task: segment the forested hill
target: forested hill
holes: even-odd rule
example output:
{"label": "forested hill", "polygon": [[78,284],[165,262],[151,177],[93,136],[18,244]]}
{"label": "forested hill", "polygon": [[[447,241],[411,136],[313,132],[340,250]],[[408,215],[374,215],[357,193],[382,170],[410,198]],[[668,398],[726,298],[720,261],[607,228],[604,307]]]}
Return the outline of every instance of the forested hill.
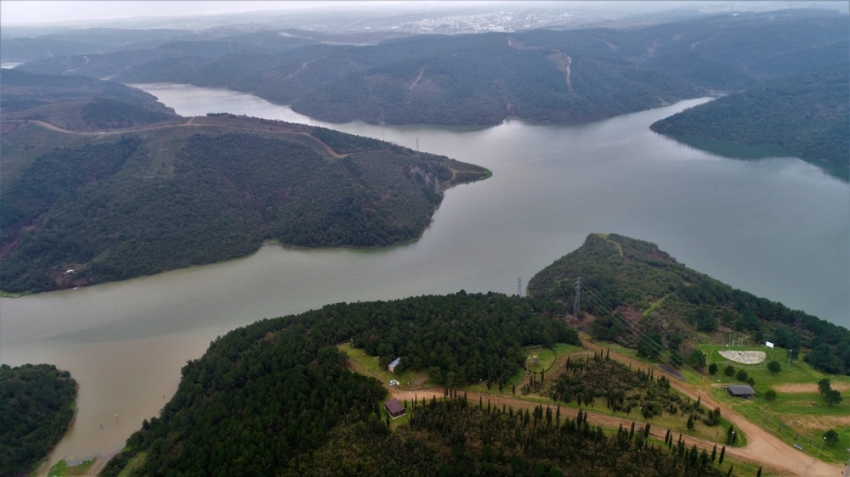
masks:
{"label": "forested hill", "polygon": [[[130,83],[171,82],[226,88],[252,93],[276,103],[291,104],[294,110],[326,121],[343,122],[359,119],[370,123],[495,124],[510,116],[534,120],[576,123],[596,120],[721,91],[738,91],[782,75],[823,68],[847,61],[848,15],[822,10],[787,10],[775,12],[712,15],[637,28],[554,31],[529,31],[467,35],[422,35],[393,39],[367,46],[312,44],[264,49],[247,46],[241,52],[220,46],[239,38],[216,37],[215,44],[201,40],[169,50],[111,53],[32,62],[17,67],[28,71],[58,74],[66,72],[69,63],[80,69],[69,74],[116,75],[116,80]],[[278,33],[264,32],[265,37],[274,37]]]}
{"label": "forested hill", "polygon": [[[743,93],[735,94],[692,108],[652,124],[650,129],[661,134],[712,139],[752,145],[773,144],[802,157],[847,166],[850,161],[850,118],[848,95],[850,88],[850,67],[845,63],[827,69],[784,76],[755,87]],[[843,46],[846,52],[849,44],[844,41]]]}
{"label": "forested hill", "polygon": [[[592,234],[581,248],[557,260],[534,276],[528,283],[528,295],[537,299],[562,301],[572,305],[575,294],[575,281],[578,276],[590,294],[582,296],[581,310],[597,317],[589,329],[601,339],[618,340],[633,347],[650,343],[660,349],[702,333],[709,337],[721,328],[748,333],[754,342],[769,340],[784,348],[800,350],[800,345],[811,350],[804,359],[821,370],[832,374],[850,373],[850,330],[775,302],[738,290],[682,265],[654,244],[618,235]],[[651,340],[640,338],[624,319],[633,324]]]}
{"label": "forested hill", "polygon": [[61,128],[79,131],[88,131],[129,127],[181,119],[173,110],[158,102],[155,97],[143,91],[118,83],[76,76],[62,76],[34,74],[16,70],[2,69],[0,73],[0,112],[4,121],[19,119],[43,120]]}
{"label": "forested hill", "polygon": [[488,170],[379,141],[324,129],[224,114],[128,133],[78,135],[56,132],[30,122],[4,136],[2,208],[0,218],[0,289],[9,292],[41,291],[123,279],[248,255],[256,251],[266,239],[297,246],[382,246],[416,239],[426,229],[446,187],[487,177]]}
{"label": "forested hill", "polygon": [[0,429],[0,476],[22,476],[29,475],[35,464],[44,459],[64,434],[74,417],[74,402],[77,390],[77,384],[67,371],[57,370],[56,366],[44,364],[36,365],[28,364],[13,368],[3,363],[0,367]]}
{"label": "forested hill", "polygon": [[590,475],[605,477],[617,475],[666,476],[724,476],[699,451],[646,444],[642,432],[608,435],[583,419],[563,419],[559,412],[538,407],[533,413],[471,405],[462,397],[419,404],[408,411],[409,421],[391,432],[380,408],[387,392],[377,380],[353,373],[347,366],[345,355],[334,345],[351,340],[369,351],[405,357],[409,367],[429,372],[432,380],[450,387],[513,374],[525,361],[520,347],[576,339],[576,333],[550,317],[548,304],[496,294],[467,294],[462,291],[450,296],[426,296],[395,301],[330,305],[301,315],[265,320],[231,332],[213,342],[204,356],[185,365],[177,392],[158,417],[142,423],[142,428],[130,437],[124,450],[107,463],[102,476],[187,475],[255,476],[387,475],[410,476],[458,475],[535,476]]}

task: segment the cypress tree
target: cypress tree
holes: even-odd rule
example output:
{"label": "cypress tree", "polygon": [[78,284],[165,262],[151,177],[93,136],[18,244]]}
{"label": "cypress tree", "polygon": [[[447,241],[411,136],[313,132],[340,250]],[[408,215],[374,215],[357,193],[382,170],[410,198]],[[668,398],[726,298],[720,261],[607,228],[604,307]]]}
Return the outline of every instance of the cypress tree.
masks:
{"label": "cypress tree", "polygon": [[762,471],[762,467],[760,466],[757,471],[756,477],[761,477]]}
{"label": "cypress tree", "polygon": [[718,465],[722,464],[725,456],[725,446],[722,448],[719,456]]}
{"label": "cypress tree", "polygon": [[635,427],[635,423],[636,422],[632,421],[629,436],[629,440],[633,440],[632,439],[634,435]]}
{"label": "cypress tree", "polygon": [[645,438],[649,438],[650,432],[650,423],[646,423],[646,425],[644,431],[644,436]]}
{"label": "cypress tree", "polygon": [[728,473],[727,471],[726,477],[731,477],[732,475],[733,470],[734,466],[732,465],[731,464]]}
{"label": "cypress tree", "polygon": [[716,459],[717,456],[716,445],[714,445],[713,448],[711,455],[711,462],[714,463]]}

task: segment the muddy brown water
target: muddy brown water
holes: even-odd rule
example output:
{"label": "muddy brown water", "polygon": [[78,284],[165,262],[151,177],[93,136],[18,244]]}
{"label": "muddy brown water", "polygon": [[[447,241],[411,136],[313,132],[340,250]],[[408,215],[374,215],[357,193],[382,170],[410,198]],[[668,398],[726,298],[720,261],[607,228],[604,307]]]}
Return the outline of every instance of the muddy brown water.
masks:
{"label": "muddy brown water", "polygon": [[188,360],[198,358],[216,336],[263,318],[305,311],[332,302],[384,299],[459,291],[515,293],[518,276],[524,285],[532,275],[556,259],[580,246],[589,232],[615,232],[653,242],[689,266],[732,285],[847,326],[850,307],[850,190],[848,184],[801,160],[787,157],[751,161],[733,160],[704,152],[650,132],[648,124],[709,99],[697,99],[586,125],[568,126],[510,121],[491,128],[385,127],[356,123],[328,126],[245,93],[163,84],[141,86],[182,115],[229,112],[319,125],[415,147],[490,168],[494,175],[486,181],[450,189],[420,241],[390,248],[361,250],[343,249],[308,250],[266,246],[250,257],[125,281],[0,301],[0,361],[13,365],[42,361],[70,371],[80,384],[77,420],[50,457],[49,465],[62,458],[78,459],[115,453],[143,419],[153,417],[177,388],[180,367]]}

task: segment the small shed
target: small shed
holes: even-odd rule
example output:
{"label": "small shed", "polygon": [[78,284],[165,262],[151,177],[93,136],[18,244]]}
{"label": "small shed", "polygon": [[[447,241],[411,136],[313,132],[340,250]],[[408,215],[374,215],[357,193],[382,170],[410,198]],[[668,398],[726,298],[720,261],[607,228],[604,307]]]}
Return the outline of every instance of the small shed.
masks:
{"label": "small shed", "polygon": [[391,362],[388,366],[388,370],[391,372],[395,372],[395,368],[400,364],[400,361],[401,357],[397,357],[396,359]]}
{"label": "small shed", "polygon": [[727,390],[728,394],[733,397],[739,397],[749,399],[755,396],[755,391],[751,386],[747,385],[728,385]]}
{"label": "small shed", "polygon": [[389,400],[384,403],[385,408],[392,418],[395,419],[405,415],[405,409],[397,399],[395,398]]}

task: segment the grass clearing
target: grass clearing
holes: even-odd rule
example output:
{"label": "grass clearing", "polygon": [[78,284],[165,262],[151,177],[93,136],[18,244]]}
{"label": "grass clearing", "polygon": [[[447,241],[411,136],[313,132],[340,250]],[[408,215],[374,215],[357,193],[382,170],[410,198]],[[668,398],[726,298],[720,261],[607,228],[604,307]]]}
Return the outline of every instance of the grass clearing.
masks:
{"label": "grass clearing", "polygon": [[525,368],[529,371],[538,373],[549,370],[555,362],[556,357],[556,353],[553,349],[542,347],[532,347],[525,350],[526,354]]}
{"label": "grass clearing", "polygon": [[350,358],[349,362],[362,374],[373,377],[388,385],[391,380],[395,380],[399,382],[401,388],[405,389],[409,387],[411,389],[420,388],[429,385],[427,373],[423,371],[414,371],[407,369],[399,373],[393,373],[384,368],[379,368],[378,363],[378,358],[369,355],[362,349],[352,347],[350,343],[344,343],[337,346],[338,349],[346,353]]}
{"label": "grass clearing", "polygon": [[143,467],[146,461],[147,452],[141,452],[132,458],[131,458],[125,467],[119,472],[118,477],[129,477],[135,470]]}

